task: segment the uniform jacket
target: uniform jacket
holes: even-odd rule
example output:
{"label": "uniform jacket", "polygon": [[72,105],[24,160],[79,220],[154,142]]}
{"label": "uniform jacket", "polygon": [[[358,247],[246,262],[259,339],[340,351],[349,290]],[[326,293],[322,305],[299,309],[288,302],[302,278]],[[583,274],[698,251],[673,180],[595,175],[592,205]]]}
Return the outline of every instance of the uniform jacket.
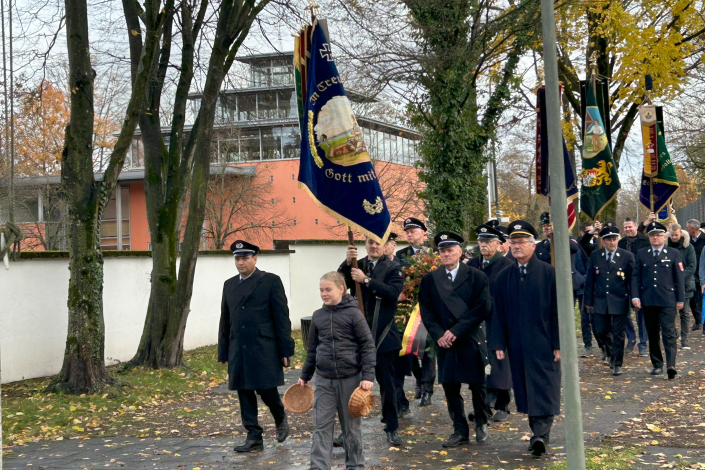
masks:
{"label": "uniform jacket", "polygon": [[608,266],[605,248],[593,251],[589,261],[587,277],[584,292],[584,305],[593,307],[596,314],[625,315],[629,313],[631,306],[631,297],[630,292],[635,260],[633,253],[617,247]]}
{"label": "uniform jacket", "polygon": [[[391,328],[378,349],[378,353],[397,351],[401,349],[401,336],[394,320],[395,314],[397,309],[398,297],[403,288],[404,280],[399,263],[390,260],[386,255],[381,255],[370,277],[370,282],[368,286],[361,284],[365,315],[370,329],[372,329],[376,300],[378,298],[382,299],[379,313],[377,330],[374,334],[376,344],[378,343],[386,326],[391,323]],[[346,284],[354,296],[356,290],[355,283],[351,276],[351,267],[344,260],[338,270],[345,276]],[[358,261],[358,268],[367,273],[367,266],[370,261],[367,256]]]}
{"label": "uniform jacket", "polygon": [[690,237],[686,232],[678,242],[674,244],[669,237],[668,242],[668,247],[673,248],[678,250],[683,261],[683,265],[684,269],[683,273],[684,277],[685,295],[685,299],[692,297],[695,291],[695,281],[694,274],[696,273],[697,259],[694,247],[690,243]]}
{"label": "uniform jacket", "polygon": [[414,255],[414,251],[412,245],[409,245],[404,248],[399,250],[395,253],[395,259],[397,259],[400,263],[400,264],[404,265],[403,263],[407,262],[405,259]]}
{"label": "uniform jacket", "polygon": [[626,235],[618,241],[618,247],[626,250],[632,252],[636,258],[637,253],[641,249],[650,247],[649,237],[640,232],[637,232],[636,238],[633,242],[629,240]]}
{"label": "uniform jacket", "polygon": [[362,380],[374,381],[375,376],[376,352],[371,332],[364,317],[358,307],[358,302],[349,294],[345,294],[342,300],[338,305],[332,306],[325,305],[313,313],[309,334],[306,359],[302,369],[301,378],[308,382],[312,378],[314,371],[322,377],[329,379],[341,379],[356,376],[362,372]]}
{"label": "uniform jacket", "polygon": [[420,283],[419,301],[422,320],[435,344],[449,329],[457,338],[450,348],[437,347],[438,355],[438,383],[485,383],[485,366],[489,364],[488,359],[485,333],[482,324],[488,318],[490,303],[488,281],[486,276],[480,271],[460,262],[455,279],[452,283],[447,277],[445,268],[441,267],[425,275]]}
{"label": "uniform jacket", "polygon": [[[496,286],[496,280],[500,272],[507,267],[515,265],[516,261],[512,258],[505,257],[498,251],[489,261],[487,267],[483,266],[484,258],[474,259],[470,262],[470,266],[481,270],[488,278],[490,293],[490,298],[495,289],[503,289],[503,286]],[[488,355],[489,362],[491,367],[489,376],[487,378],[487,387],[492,389],[505,390],[512,389],[511,372],[508,359],[500,361],[496,358],[496,354],[491,351]],[[490,337],[492,329],[491,312],[486,320],[487,332],[487,337]]]}
{"label": "uniform jacket", "polygon": [[[579,295],[583,293],[583,288],[585,281],[585,277],[587,273],[588,257],[583,249],[573,237],[570,237],[570,245],[571,267],[573,288],[574,292]],[[551,265],[551,256],[550,239],[547,238],[538,243],[535,252],[536,257],[540,260]]]}
{"label": "uniform jacket", "polygon": [[283,368],[281,362],[281,358],[294,356],[295,343],[291,336],[291,326],[287,301],[282,281],[277,275],[256,269],[250,277],[241,282],[239,275],[227,280],[224,284],[221,308],[218,349],[218,361],[228,361],[229,390],[247,390],[270,389],[284,384]]}
{"label": "uniform jacket", "polygon": [[526,275],[521,277],[517,263],[500,272],[494,285],[493,300],[492,329],[488,348],[493,355],[498,350],[507,350],[512,376],[512,380],[517,410],[530,416],[559,415],[560,411],[561,374],[560,363],[554,361],[553,350],[560,349],[556,292],[555,271],[554,267],[537,259],[534,255],[528,263]]}
{"label": "uniform jacket", "polygon": [[664,246],[658,258],[655,258],[651,247],[642,249],[637,253],[635,261],[635,270],[632,278],[631,297],[640,299],[642,306],[648,306],[676,308],[676,302],[684,302],[685,298],[684,271],[683,261],[678,250]]}

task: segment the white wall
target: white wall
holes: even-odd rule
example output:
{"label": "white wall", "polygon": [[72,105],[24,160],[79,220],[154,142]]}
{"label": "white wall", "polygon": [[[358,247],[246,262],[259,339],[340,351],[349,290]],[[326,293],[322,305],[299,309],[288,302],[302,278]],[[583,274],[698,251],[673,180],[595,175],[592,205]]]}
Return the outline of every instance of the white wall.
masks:
{"label": "white wall", "polygon": [[[0,269],[0,340],[3,383],[59,373],[62,364],[68,324],[67,300],[69,275],[67,259],[33,259],[11,263],[10,270]],[[131,359],[137,350],[143,329],[150,289],[151,257],[107,257],[104,261],[104,313],[106,337],[105,350],[106,363],[110,364]],[[237,274],[232,256],[204,255],[198,258],[192,301],[184,339],[185,348],[190,349],[216,343],[223,283],[227,279]],[[303,311],[291,303],[291,295],[288,253],[262,254],[258,258],[258,268],[279,275],[282,279],[292,311]]]}

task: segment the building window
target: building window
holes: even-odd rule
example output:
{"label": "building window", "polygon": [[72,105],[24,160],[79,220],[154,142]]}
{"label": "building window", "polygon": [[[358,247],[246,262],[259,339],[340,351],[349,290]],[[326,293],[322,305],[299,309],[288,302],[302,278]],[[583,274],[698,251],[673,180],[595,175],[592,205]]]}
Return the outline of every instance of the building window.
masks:
{"label": "building window", "polygon": [[290,175],[292,176],[292,180],[295,180],[295,175],[294,174]]}
{"label": "building window", "polygon": [[298,112],[296,98],[296,93],[292,91],[277,91],[277,103],[278,117],[279,119],[294,118],[298,118]]}
{"label": "building window", "polygon": [[238,137],[223,139],[218,142],[218,149],[220,157],[220,161],[228,163],[236,162],[240,162],[239,146]]}
{"label": "building window", "polygon": [[318,219],[315,219],[315,225],[318,225]]}
{"label": "building window", "polygon": [[[298,159],[300,155],[301,137],[298,126],[286,126],[281,128],[282,136],[282,144],[283,158],[292,159]],[[292,175],[292,180],[294,179],[294,175]]]}
{"label": "building window", "polygon": [[275,227],[275,221],[272,221],[271,224],[272,227]]}
{"label": "building window", "polygon": [[144,150],[143,143],[140,139],[136,139],[132,141],[130,148],[130,155],[128,155],[127,160],[130,164],[131,168],[144,168]]}
{"label": "building window", "polygon": [[273,86],[282,85],[289,85],[294,83],[294,79],[293,66],[290,60],[284,59],[273,59],[271,64],[271,81]]}
{"label": "building window", "polygon": [[293,203],[296,203],[296,198],[295,197],[291,198],[293,199]]}
{"label": "building window", "polygon": [[262,159],[264,160],[281,159],[282,146],[281,127],[276,127],[274,128],[261,128],[261,134],[262,138],[261,142],[262,146]]}
{"label": "building window", "polygon": [[260,160],[260,135],[258,129],[243,129],[240,134],[240,160],[245,161]]}
{"label": "building window", "polygon": [[273,175],[270,175],[270,182],[273,182]]}
{"label": "building window", "polygon": [[237,100],[238,118],[239,121],[250,121],[256,119],[256,94],[245,94],[243,95],[239,95]]}
{"label": "building window", "polygon": [[275,203],[275,199],[272,198],[271,200],[271,204],[274,205]]}
{"label": "building window", "polygon": [[257,93],[257,101],[258,119],[263,120],[275,119],[277,116],[276,93]]}
{"label": "building window", "polygon": [[293,225],[296,226],[297,222],[295,218],[293,221]]}
{"label": "building window", "polygon": [[131,246],[130,227],[130,211],[129,186],[118,186],[114,192],[103,214],[101,222],[101,250],[129,250]]}

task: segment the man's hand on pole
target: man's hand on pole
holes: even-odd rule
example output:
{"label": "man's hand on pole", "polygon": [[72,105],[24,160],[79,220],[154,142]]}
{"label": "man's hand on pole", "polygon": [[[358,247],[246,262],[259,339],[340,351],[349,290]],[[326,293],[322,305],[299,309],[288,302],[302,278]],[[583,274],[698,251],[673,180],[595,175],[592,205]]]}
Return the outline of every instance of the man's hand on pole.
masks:
{"label": "man's hand on pole", "polygon": [[353,259],[357,259],[357,248],[353,245],[349,245],[347,251],[346,263],[347,265],[351,265]]}

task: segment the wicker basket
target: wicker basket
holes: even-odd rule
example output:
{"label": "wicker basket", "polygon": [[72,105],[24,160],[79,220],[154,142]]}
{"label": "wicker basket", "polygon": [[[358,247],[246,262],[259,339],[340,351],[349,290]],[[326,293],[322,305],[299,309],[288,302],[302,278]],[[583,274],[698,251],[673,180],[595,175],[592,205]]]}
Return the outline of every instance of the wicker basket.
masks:
{"label": "wicker basket", "polygon": [[355,389],[350,398],[348,408],[352,417],[355,418],[368,415],[374,406],[374,397],[372,391],[363,389],[359,387]]}
{"label": "wicker basket", "polygon": [[307,412],[312,408],[314,399],[314,390],[310,385],[302,386],[297,383],[295,383],[287,389],[283,396],[283,403],[286,409],[291,412],[297,414],[302,414]]}

